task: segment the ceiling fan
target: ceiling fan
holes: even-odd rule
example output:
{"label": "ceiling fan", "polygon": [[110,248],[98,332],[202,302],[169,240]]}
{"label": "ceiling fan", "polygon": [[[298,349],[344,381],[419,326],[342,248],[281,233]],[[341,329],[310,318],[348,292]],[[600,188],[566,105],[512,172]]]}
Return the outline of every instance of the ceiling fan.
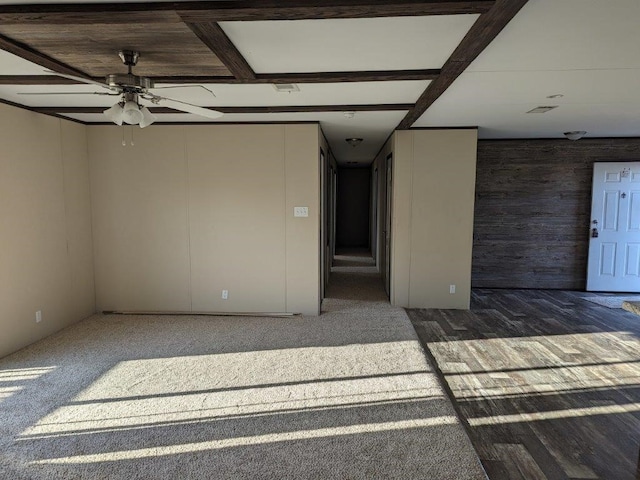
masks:
{"label": "ceiling fan", "polygon": [[[168,88],[176,87],[155,87],[152,78],[132,74],[132,68],[136,65],[140,55],[138,51],[126,50],[120,50],[119,56],[128,69],[127,74],[112,74],[105,76],[105,83],[82,77],[51,71],[46,72],[55,75],[85,83],[100,86],[110,91],[108,92],[70,92],[74,94],[90,94],[120,96],[120,101],[102,112],[108,119],[118,125],[125,123],[133,125],[138,125],[143,128],[158,120],[156,116],[152,114],[146,106],[141,105],[141,100],[145,100],[154,105],[160,105],[184,112],[198,115],[207,118],[216,119],[222,116],[222,112],[202,107],[185,102],[169,98],[150,92],[151,89]],[[205,89],[215,96],[210,90],[200,84],[191,86]],[[61,92],[47,94],[70,94]]]}

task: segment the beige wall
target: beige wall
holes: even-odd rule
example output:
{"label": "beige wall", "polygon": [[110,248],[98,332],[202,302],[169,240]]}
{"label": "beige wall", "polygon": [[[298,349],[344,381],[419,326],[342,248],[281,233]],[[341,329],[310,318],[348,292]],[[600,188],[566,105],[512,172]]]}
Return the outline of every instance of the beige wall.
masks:
{"label": "beige wall", "polygon": [[[413,308],[441,308],[468,309],[470,300],[471,258],[472,248],[477,130],[472,129],[456,130],[417,130],[399,131],[394,134],[393,228],[392,249],[392,278],[391,299],[393,304]],[[456,294],[449,294],[449,287],[456,284]]]}
{"label": "beige wall", "polygon": [[[0,357],[17,350],[95,312],[94,295],[89,185],[86,134],[86,128],[82,125],[0,104],[0,144],[3,150],[0,159],[0,285]],[[42,323],[35,323],[36,310],[42,310]]]}
{"label": "beige wall", "polygon": [[[88,126],[94,227],[97,303],[98,310],[226,312],[283,312],[317,314],[319,303],[319,146],[318,125],[245,125],[155,126],[149,129],[135,129],[135,146],[121,147],[121,128],[109,126]],[[309,218],[293,218],[293,206],[309,206]],[[230,292],[227,301],[220,298],[223,288]]]}
{"label": "beige wall", "polygon": [[[122,128],[107,126],[88,126],[92,199],[97,309],[102,310],[161,310],[190,311],[191,305],[189,288],[190,272],[184,127],[155,126],[151,129],[135,129],[135,145],[122,146]],[[131,127],[126,127],[127,138]]]}

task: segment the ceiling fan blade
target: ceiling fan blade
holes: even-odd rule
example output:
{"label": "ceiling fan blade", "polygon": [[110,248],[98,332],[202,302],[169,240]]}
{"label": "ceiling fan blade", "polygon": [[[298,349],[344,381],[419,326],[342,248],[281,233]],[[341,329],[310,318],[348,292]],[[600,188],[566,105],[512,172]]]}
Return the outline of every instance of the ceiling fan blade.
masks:
{"label": "ceiling fan blade", "polygon": [[222,117],[223,113],[218,111],[184,102],[154,95],[151,100],[155,104],[161,104],[168,107],[188,113],[195,114],[206,118],[215,119]]}
{"label": "ceiling fan blade", "polygon": [[113,92],[18,92],[17,95],[77,95],[92,95],[113,96],[119,96],[121,93]]}
{"label": "ceiling fan blade", "polygon": [[195,85],[179,85],[167,86],[159,87],[155,86],[151,89],[153,90],[166,89],[189,88],[199,88],[204,90],[211,94],[214,97],[216,97],[215,93],[210,89],[206,87],[203,85],[197,84],[193,84]]}
{"label": "ceiling fan blade", "polygon": [[65,78],[88,84],[93,84],[113,91],[113,87],[101,82],[99,82],[89,78],[82,77],[66,74],[61,73],[50,70],[45,70],[45,72],[51,74]]}

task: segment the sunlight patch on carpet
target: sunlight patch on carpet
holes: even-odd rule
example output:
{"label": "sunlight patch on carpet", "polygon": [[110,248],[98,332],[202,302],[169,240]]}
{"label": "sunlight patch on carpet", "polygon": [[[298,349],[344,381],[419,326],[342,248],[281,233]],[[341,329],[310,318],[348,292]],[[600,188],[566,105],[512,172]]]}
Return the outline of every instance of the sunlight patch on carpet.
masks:
{"label": "sunlight patch on carpet", "polygon": [[442,416],[415,420],[356,425],[300,431],[277,433],[247,437],[232,438],[187,444],[165,446],[109,452],[99,454],[79,455],[69,457],[45,459],[32,462],[30,464],[72,464],[93,463],[139,459],[205,451],[244,446],[251,446],[263,444],[340,436],[365,434],[370,433],[432,427],[458,424],[458,419],[454,416]]}

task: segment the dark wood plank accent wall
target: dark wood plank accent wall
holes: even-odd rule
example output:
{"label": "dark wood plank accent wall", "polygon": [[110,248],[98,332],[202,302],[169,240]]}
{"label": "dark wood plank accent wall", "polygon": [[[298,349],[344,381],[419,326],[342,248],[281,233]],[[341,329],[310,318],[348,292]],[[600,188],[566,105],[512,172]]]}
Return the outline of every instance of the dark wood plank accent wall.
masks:
{"label": "dark wood plank accent wall", "polygon": [[478,288],[536,288],[585,290],[591,202],[592,165],[597,161],[640,161],[640,139],[582,139],[578,141],[559,140],[493,140],[479,141],[478,146],[472,280],[472,286]]}

